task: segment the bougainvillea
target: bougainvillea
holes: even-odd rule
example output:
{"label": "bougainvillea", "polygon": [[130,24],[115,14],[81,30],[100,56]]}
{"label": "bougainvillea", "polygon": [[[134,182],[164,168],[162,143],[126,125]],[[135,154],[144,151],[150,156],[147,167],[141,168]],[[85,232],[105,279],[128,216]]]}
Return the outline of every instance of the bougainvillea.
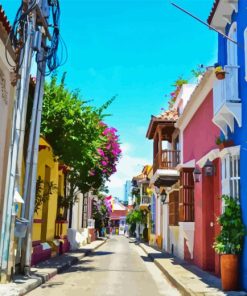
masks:
{"label": "bougainvillea", "polygon": [[[115,128],[111,128],[106,125],[107,124],[101,123],[100,123],[103,129],[102,134],[103,143],[102,147],[97,150],[99,155],[99,159],[98,168],[101,172],[104,178],[108,180],[110,176],[116,172],[116,166],[119,160],[121,153],[120,145],[119,140],[119,136],[117,135],[117,131]],[[91,174],[93,173],[95,172],[91,172]]]}

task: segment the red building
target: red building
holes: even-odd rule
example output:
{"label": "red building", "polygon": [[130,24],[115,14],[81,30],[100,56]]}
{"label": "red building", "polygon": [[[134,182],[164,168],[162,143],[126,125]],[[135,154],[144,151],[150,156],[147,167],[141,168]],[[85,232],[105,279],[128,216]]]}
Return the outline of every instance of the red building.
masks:
{"label": "red building", "polygon": [[214,272],[219,274],[219,257],[215,252],[212,246],[216,235],[220,231],[215,218],[220,215],[221,209],[221,202],[219,198],[221,195],[221,166],[219,158],[215,157],[219,150],[216,144],[216,139],[220,134],[219,128],[214,125],[212,120],[214,115],[213,108],[213,83],[215,79],[215,75],[213,71],[207,71],[192,95],[177,123],[177,127],[180,131],[180,136],[182,140],[182,168],[192,168],[190,172],[191,178],[195,168],[197,168],[198,174],[198,180],[193,185],[193,201],[194,206],[193,229],[194,233],[193,242],[193,247],[186,247],[192,243],[185,236],[184,253],[184,259],[191,260],[202,269]]}
{"label": "red building", "polygon": [[153,167],[154,173],[150,182],[154,189],[151,206],[152,218],[155,224],[152,230],[162,243],[156,244],[164,250],[193,263],[205,270],[219,273],[219,256],[214,253],[213,244],[215,237],[219,230],[216,220],[221,212],[221,169],[221,154],[215,140],[220,136],[220,130],[213,122],[214,114],[213,89],[215,74],[213,70],[208,70],[196,85],[186,84],[178,88],[175,102],[172,109],[165,112],[160,116],[151,118],[147,134],[148,139],[153,140]]}
{"label": "red building", "polygon": [[113,206],[113,210],[110,215],[110,223],[113,230],[113,234],[122,234],[124,233],[126,218],[128,211],[127,207],[126,207],[121,203],[116,200],[114,200]]}

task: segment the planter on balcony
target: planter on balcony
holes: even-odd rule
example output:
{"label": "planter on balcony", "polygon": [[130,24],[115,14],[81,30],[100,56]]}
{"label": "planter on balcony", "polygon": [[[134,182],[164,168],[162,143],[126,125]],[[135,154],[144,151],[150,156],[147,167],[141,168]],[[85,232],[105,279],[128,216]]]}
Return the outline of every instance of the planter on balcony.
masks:
{"label": "planter on balcony", "polygon": [[218,80],[222,80],[226,78],[225,77],[226,71],[221,67],[223,66],[217,66],[215,69],[215,73],[216,77]]}
{"label": "planter on balcony", "polygon": [[229,147],[234,146],[234,142],[231,140],[226,140],[228,141],[224,141],[222,142],[218,145],[220,150],[224,150],[222,149]]}
{"label": "planter on balcony", "polygon": [[215,72],[216,77],[218,80],[222,80],[225,79],[226,72],[224,71],[218,71],[220,72]]}

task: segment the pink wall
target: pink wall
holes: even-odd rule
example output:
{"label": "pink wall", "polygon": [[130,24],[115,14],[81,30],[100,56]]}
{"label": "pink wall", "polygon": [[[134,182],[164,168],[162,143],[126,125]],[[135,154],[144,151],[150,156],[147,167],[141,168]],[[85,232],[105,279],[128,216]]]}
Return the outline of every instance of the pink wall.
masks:
{"label": "pink wall", "polygon": [[195,114],[186,128],[183,134],[184,138],[183,151],[184,163],[194,159],[198,160],[201,158],[211,150],[218,147],[215,143],[216,138],[220,135],[220,130],[214,125],[212,121],[213,115],[213,94],[211,90],[206,98]]}
{"label": "pink wall", "polygon": [[[220,176],[220,162],[217,158],[214,162],[216,170],[215,175],[211,177],[204,177],[204,171],[202,170],[201,182],[195,184],[195,193],[194,197],[195,207],[195,241],[193,258],[195,264],[204,269],[218,273],[218,258],[213,249],[212,246],[215,236],[218,231],[216,224],[216,216],[218,216],[220,211],[220,200],[218,199],[220,192],[221,177]],[[221,131],[212,123],[213,113],[213,99],[212,92],[211,90],[193,117],[184,132],[184,144],[183,148],[184,163],[194,159],[197,161],[200,159],[213,149],[217,149],[218,147],[215,142]]]}

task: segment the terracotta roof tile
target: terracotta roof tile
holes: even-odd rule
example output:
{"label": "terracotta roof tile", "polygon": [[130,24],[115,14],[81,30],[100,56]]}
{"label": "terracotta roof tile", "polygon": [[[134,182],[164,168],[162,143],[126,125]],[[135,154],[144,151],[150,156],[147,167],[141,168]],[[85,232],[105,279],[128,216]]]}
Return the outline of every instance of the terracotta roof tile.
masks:
{"label": "terracotta roof tile", "polygon": [[168,121],[176,121],[178,118],[179,117],[178,114],[177,110],[173,109],[172,110],[168,110],[157,116],[156,117],[156,118]]}
{"label": "terracotta roof tile", "polygon": [[214,0],[213,6],[211,10],[210,14],[207,20],[208,24],[211,24],[213,18],[217,8],[220,1],[221,0]]}
{"label": "terracotta roof tile", "polygon": [[9,35],[11,28],[11,26],[9,21],[1,4],[0,7],[0,21],[7,32]]}

